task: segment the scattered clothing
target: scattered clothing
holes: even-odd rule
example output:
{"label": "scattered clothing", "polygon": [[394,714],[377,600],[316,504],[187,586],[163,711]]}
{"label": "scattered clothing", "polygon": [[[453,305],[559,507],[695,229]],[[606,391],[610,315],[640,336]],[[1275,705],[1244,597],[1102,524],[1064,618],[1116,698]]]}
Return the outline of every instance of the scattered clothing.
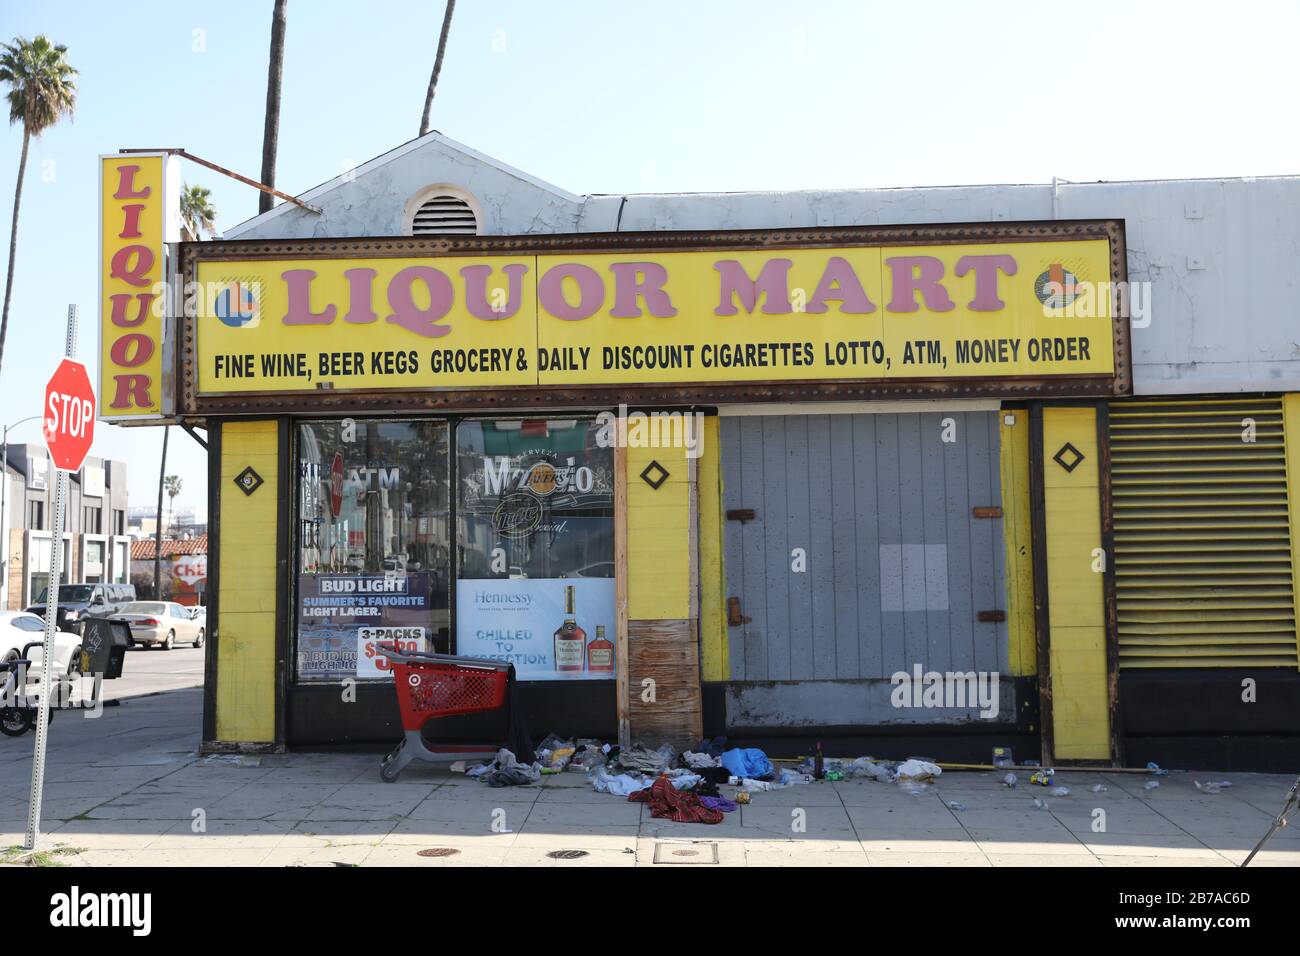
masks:
{"label": "scattered clothing", "polygon": [[629,795],[629,801],[649,803],[651,810],[651,815],[656,818],[667,818],[676,822],[714,824],[720,823],[724,818],[722,811],[704,805],[700,797],[688,791],[677,791],[668,779],[657,779],[648,790],[640,790]]}
{"label": "scattered clothing", "polygon": [[713,768],[720,766],[720,761],[717,757],[707,753],[696,752],[688,750],[683,753],[682,758],[686,765],[693,769]]}
{"label": "scattered clothing", "polygon": [[724,813],[733,812],[738,809],[738,804],[730,800],[720,796],[711,796],[701,795],[699,798],[701,805],[707,808],[717,810]]}
{"label": "scattered clothing", "polygon": [[695,752],[706,754],[716,758],[721,756],[727,748],[726,745],[727,738],[724,736],[717,736],[709,740],[701,740],[698,745],[694,748]]}
{"label": "scattered clothing", "polygon": [[620,796],[627,796],[651,786],[651,781],[641,779],[627,774],[611,775],[602,767],[598,767],[591,776],[593,787],[596,792],[614,794]]}
{"label": "scattered clothing", "polygon": [[639,744],[635,744],[631,747],[619,751],[615,764],[620,770],[657,774],[670,764],[663,751],[652,751]]}
{"label": "scattered clothing", "polygon": [[538,782],[541,776],[541,767],[537,764],[524,764],[519,762],[512,751],[502,748],[493,762],[477,766],[466,772],[468,776],[483,779],[489,786],[498,787],[527,785]]}
{"label": "scattered clothing", "polygon": [[677,775],[669,777],[671,783],[674,788],[680,791],[687,790],[693,790],[701,783],[703,778],[697,775],[686,772],[679,772]]}

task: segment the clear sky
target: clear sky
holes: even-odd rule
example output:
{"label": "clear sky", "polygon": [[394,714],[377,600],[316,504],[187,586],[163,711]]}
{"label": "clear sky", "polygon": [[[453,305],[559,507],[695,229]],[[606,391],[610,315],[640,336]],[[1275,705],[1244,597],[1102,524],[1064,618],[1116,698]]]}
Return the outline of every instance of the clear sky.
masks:
{"label": "clear sky", "polygon": [[[467,145],[576,193],[891,186],[969,183],[1268,175],[1300,171],[1300,124],[1294,122],[1300,3],[1107,2],[742,2],[647,0],[641,3],[460,0],[433,112],[432,127]],[[59,359],[67,303],[82,306],[82,358],[93,366],[97,291],[97,155],[126,147],[180,147],[255,178],[259,174],[271,0],[41,0],[0,0],[0,38],[43,33],[68,46],[71,63],[81,71],[77,113],[34,144],[27,169],[8,348],[0,378],[0,418],[7,423],[37,413],[43,384]],[[443,12],[440,0],[289,0],[278,187],[298,193],[415,136]],[[161,431],[99,425],[95,453],[128,461],[132,504],[149,504],[156,492]],[[177,506],[205,511],[204,454],[188,436],[173,429],[169,470],[185,478]],[[212,187],[222,229],[256,213],[257,192],[187,163],[185,180]],[[10,126],[0,142],[0,225],[7,235],[22,132]],[[39,440],[37,425],[15,430],[14,440]]]}

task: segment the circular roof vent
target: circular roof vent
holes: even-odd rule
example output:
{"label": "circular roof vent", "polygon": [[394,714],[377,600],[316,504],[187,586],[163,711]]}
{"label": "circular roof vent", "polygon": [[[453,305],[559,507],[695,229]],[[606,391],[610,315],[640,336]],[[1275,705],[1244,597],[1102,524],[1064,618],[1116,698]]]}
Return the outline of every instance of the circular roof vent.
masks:
{"label": "circular roof vent", "polygon": [[478,231],[478,223],[475,211],[464,198],[447,194],[435,194],[423,202],[416,210],[412,220],[411,235],[476,235]]}

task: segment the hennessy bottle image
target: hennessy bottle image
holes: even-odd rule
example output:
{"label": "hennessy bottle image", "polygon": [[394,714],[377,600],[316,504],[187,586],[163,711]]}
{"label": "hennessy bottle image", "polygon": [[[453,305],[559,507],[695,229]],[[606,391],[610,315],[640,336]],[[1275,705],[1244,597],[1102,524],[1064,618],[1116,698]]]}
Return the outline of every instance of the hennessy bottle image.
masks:
{"label": "hennessy bottle image", "polygon": [[555,658],[556,672],[582,672],[584,668],[586,637],[585,631],[577,625],[575,615],[575,586],[570,585],[565,587],[565,618],[563,624],[554,633]]}
{"label": "hennessy bottle image", "polygon": [[614,668],[614,645],[605,638],[605,625],[597,625],[595,638],[587,647],[587,671],[592,672],[612,672]]}

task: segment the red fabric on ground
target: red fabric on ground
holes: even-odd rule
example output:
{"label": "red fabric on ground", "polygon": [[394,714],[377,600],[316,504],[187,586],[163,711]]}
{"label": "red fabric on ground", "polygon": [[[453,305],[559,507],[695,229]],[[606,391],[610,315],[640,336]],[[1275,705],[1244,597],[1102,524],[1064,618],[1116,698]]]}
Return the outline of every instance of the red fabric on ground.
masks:
{"label": "red fabric on ground", "polygon": [[652,816],[658,818],[668,818],[676,822],[714,824],[721,823],[724,818],[723,812],[705,807],[694,793],[675,790],[668,779],[660,778],[655,781],[650,788],[632,793],[628,799],[635,802],[649,802]]}

